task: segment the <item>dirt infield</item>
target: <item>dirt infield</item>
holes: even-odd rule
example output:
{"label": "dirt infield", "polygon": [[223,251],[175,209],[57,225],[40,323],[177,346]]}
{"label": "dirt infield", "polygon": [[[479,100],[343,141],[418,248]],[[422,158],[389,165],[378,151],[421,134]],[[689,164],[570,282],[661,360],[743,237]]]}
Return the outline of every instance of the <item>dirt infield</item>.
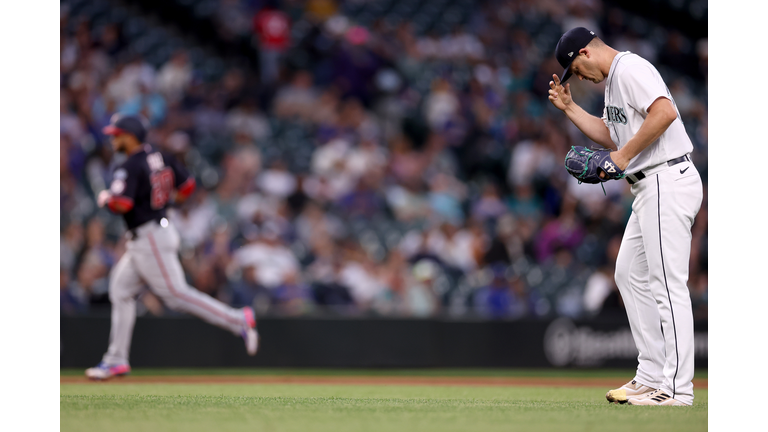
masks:
{"label": "dirt infield", "polygon": [[[198,375],[196,376],[134,376],[120,377],[109,381],[109,383],[124,384],[306,384],[329,385],[409,385],[432,386],[487,386],[500,387],[523,386],[550,387],[616,387],[622,384],[611,378],[532,377],[425,377],[334,376],[232,376]],[[60,378],[60,384],[75,384],[92,383],[84,377],[76,377],[66,376]],[[708,388],[708,379],[696,379],[692,382],[696,388]]]}

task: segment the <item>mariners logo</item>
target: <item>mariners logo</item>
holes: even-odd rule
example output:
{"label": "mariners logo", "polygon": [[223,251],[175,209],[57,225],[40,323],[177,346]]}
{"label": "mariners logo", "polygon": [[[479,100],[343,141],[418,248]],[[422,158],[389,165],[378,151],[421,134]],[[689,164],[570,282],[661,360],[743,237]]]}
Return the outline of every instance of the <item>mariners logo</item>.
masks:
{"label": "mariners logo", "polygon": [[623,108],[609,105],[606,108],[606,112],[608,120],[613,123],[618,123],[626,125],[628,118]]}

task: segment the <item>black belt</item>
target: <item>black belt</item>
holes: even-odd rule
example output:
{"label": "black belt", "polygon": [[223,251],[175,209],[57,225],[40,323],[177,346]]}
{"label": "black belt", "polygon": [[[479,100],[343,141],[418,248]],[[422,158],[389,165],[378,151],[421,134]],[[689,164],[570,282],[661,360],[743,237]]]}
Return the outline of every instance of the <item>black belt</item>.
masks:
{"label": "black belt", "polygon": [[[689,155],[685,155],[680,157],[667,161],[668,166],[672,166],[686,161],[690,161]],[[645,178],[647,176],[641,171],[636,172],[638,173],[631,174],[639,181]],[[625,177],[629,184],[637,183],[628,177]]]}

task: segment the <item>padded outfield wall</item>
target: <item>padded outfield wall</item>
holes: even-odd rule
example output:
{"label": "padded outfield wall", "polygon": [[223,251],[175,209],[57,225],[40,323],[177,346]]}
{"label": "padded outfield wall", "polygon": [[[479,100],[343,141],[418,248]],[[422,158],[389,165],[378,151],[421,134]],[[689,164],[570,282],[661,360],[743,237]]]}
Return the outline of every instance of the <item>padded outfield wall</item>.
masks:
{"label": "padded outfield wall", "polygon": [[[391,319],[267,318],[258,320],[262,346],[256,357],[247,357],[241,338],[192,317],[164,318],[137,318],[131,353],[131,362],[134,367],[321,367],[347,368],[398,367],[406,368],[431,367],[520,367],[535,368],[558,367],[598,367],[635,368],[637,354],[626,320],[612,319],[575,321],[565,318],[553,320],[488,321]],[[97,364],[107,347],[110,323],[108,316],[61,317],[61,367],[88,367]],[[707,321],[696,322],[696,368],[707,368]]]}

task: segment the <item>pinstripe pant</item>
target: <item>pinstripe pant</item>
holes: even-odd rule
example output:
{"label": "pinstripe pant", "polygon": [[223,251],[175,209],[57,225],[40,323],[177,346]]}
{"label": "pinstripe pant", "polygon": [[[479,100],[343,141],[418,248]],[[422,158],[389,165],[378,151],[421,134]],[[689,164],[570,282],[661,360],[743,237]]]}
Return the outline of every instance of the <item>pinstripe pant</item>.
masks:
{"label": "pinstripe pant", "polygon": [[136,301],[145,283],[169,308],[194,315],[210,323],[239,335],[242,329],[247,326],[242,309],[235,309],[189,286],[186,282],[183,270],[178,258],[178,250],[180,243],[179,234],[172,225],[161,227],[157,222],[151,221],[137,228],[137,238],[128,241],[126,252],[113,269],[110,278],[109,297],[112,304],[110,337],[108,350],[102,360],[108,364],[129,364],[129,352],[136,315]]}
{"label": "pinstripe pant", "polygon": [[698,172],[690,161],[669,167],[665,165],[649,171],[646,178],[634,184],[631,190],[635,198],[617,259],[615,279],[625,305],[633,337],[639,353],[636,380],[643,385],[662,390],[685,404],[693,404],[694,344],[693,319],[690,294],[687,286],[692,235],[691,229],[703,198],[702,183]]}

